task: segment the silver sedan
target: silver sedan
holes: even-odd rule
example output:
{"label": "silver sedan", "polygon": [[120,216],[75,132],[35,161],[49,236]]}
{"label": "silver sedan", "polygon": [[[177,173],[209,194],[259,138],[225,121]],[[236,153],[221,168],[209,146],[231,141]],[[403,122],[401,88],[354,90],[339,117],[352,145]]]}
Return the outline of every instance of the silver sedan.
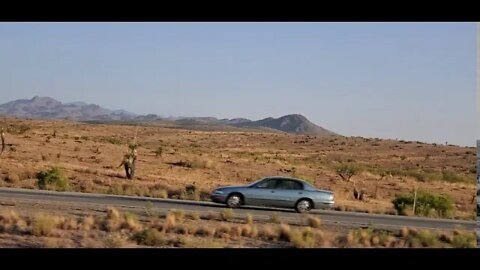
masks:
{"label": "silver sedan", "polygon": [[317,189],[308,183],[300,179],[284,177],[267,177],[245,186],[229,186],[217,188],[211,194],[212,201],[225,204],[229,207],[234,208],[244,205],[277,207],[284,208],[292,208],[301,213],[306,212],[312,209],[326,209],[333,208],[334,204],[334,192]]}

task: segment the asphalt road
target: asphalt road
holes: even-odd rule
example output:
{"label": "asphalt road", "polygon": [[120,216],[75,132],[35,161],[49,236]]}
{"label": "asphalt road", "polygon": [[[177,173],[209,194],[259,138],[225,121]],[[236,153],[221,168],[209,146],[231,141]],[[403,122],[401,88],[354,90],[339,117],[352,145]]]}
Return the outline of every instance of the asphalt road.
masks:
{"label": "asphalt road", "polygon": [[[0,201],[33,201],[37,203],[47,202],[52,203],[76,205],[83,205],[110,206],[148,209],[166,212],[172,209],[182,209],[185,211],[195,211],[201,213],[205,213],[211,211],[221,212],[225,206],[210,202],[204,202],[180,200],[150,198],[87,193],[45,191],[10,188],[0,188]],[[371,227],[389,229],[395,229],[405,227],[414,227],[420,229],[429,229],[450,230],[457,229],[470,230],[474,231],[478,224],[474,221],[469,221],[445,219],[437,219],[361,213],[320,210],[313,210],[309,214],[318,215],[321,219],[323,224],[353,227]],[[284,209],[253,207],[243,207],[234,210],[234,216],[241,217],[249,213],[257,220],[269,220],[272,214],[276,213],[281,220],[295,223],[303,219],[301,215],[292,210]]]}

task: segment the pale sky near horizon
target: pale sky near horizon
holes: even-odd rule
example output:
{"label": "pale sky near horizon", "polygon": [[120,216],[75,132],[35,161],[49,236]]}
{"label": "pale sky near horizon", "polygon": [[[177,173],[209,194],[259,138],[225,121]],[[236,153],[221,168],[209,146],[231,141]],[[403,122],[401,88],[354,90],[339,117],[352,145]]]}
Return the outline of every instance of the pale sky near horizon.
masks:
{"label": "pale sky near horizon", "polygon": [[211,116],[219,118],[245,117],[254,120],[296,113],[304,115],[316,124],[343,135],[412,140],[473,146],[480,133],[476,110],[476,86],[477,32],[475,23],[0,23],[0,104],[16,99],[49,96],[63,102],[83,101],[111,109],[122,109],[141,114],[153,113],[163,116]]}

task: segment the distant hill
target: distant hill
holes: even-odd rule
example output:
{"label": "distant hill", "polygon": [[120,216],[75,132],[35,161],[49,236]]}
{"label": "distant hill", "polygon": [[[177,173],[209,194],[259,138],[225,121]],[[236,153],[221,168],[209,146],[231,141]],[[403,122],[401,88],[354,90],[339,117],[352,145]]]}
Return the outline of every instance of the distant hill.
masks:
{"label": "distant hill", "polygon": [[274,118],[270,117],[257,121],[235,123],[232,125],[239,127],[265,127],[282,131],[289,133],[306,134],[316,134],[331,135],[336,134],[322,127],[318,126],[311,122],[305,117],[303,115],[296,114],[286,115],[278,118]]}
{"label": "distant hill", "polygon": [[94,104],[87,104],[83,102],[76,102],[64,104],[50,97],[42,97],[36,96],[31,99],[21,99],[13,101],[0,105],[0,114],[18,117],[27,118],[59,119],[80,120],[127,120],[136,114],[134,114],[124,111],[114,111],[106,109]]}
{"label": "distant hill", "polygon": [[0,115],[5,115],[23,118],[58,119],[63,119],[79,121],[108,122],[117,121],[134,122],[145,122],[163,124],[173,127],[189,129],[210,130],[254,129],[266,131],[284,132],[298,134],[327,135],[334,135],[335,133],[324,128],[316,125],[302,115],[296,114],[286,115],[279,118],[273,118],[271,117],[256,121],[243,118],[223,119],[218,119],[214,117],[171,117],[165,118],[155,114],[139,115],[123,110],[109,110],[95,104],[88,104],[84,102],[79,102],[63,103],[50,97],[42,97],[36,96],[31,99],[22,99],[16,100],[0,105]]}

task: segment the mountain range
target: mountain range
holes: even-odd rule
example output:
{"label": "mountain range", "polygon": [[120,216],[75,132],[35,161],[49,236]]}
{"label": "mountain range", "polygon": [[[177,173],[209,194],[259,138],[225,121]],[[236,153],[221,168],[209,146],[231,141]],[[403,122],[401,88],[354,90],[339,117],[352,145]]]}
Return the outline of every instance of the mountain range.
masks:
{"label": "mountain range", "polygon": [[0,115],[11,116],[22,118],[47,119],[62,119],[78,121],[99,122],[151,122],[159,124],[168,124],[169,126],[185,128],[213,130],[217,130],[237,128],[246,129],[259,129],[299,134],[324,135],[334,135],[335,133],[311,122],[305,116],[298,114],[291,114],[276,118],[269,117],[261,120],[255,121],[243,118],[223,119],[218,119],[214,117],[162,117],[155,114],[140,115],[123,110],[111,110],[103,108],[95,104],[88,104],[84,102],[77,102],[63,103],[50,97],[42,97],[36,96],[30,99],[20,99],[8,102],[0,105]]}

